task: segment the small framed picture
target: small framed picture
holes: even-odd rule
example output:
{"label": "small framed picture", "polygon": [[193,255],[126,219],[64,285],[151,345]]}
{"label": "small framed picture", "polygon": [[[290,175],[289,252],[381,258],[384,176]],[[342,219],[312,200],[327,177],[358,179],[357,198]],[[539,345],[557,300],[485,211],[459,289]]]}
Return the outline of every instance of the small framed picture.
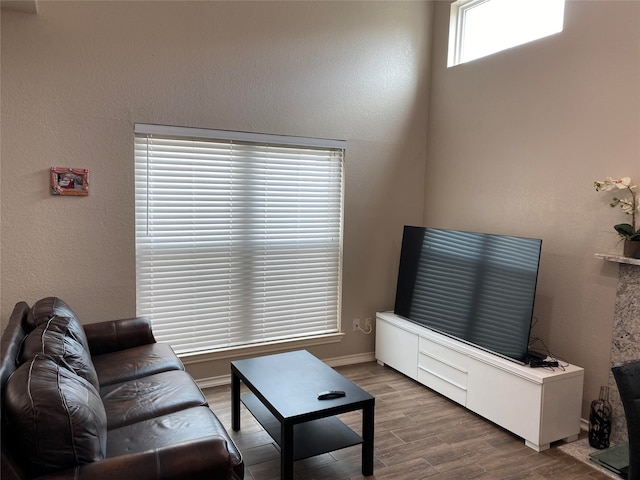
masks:
{"label": "small framed picture", "polygon": [[51,195],[61,195],[86,196],[89,192],[88,188],[89,184],[89,173],[88,169],[71,168],[63,167],[51,167],[50,172]]}

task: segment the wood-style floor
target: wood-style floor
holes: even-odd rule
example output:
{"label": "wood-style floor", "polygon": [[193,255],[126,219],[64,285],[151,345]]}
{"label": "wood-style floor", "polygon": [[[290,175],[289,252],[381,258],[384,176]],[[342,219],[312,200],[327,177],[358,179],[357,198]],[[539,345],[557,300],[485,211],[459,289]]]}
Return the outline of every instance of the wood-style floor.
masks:
{"label": "wood-style floor", "polygon": [[[539,453],[525,446],[523,440],[500,428],[389,368],[373,362],[336,368],[342,374],[376,397],[375,446],[374,476],[364,477],[361,473],[361,446],[356,446],[296,462],[294,468],[295,480],[338,480],[379,479],[400,480],[459,480],[463,479],[502,480],[609,480],[606,475],[555,448]],[[241,430],[234,433],[231,428],[230,386],[222,386],[204,390],[211,407],[223,423],[243,454],[245,461],[245,480],[276,480],[280,479],[279,450],[272,440],[242,405]],[[361,412],[352,412],[339,417],[356,432],[361,433]]]}

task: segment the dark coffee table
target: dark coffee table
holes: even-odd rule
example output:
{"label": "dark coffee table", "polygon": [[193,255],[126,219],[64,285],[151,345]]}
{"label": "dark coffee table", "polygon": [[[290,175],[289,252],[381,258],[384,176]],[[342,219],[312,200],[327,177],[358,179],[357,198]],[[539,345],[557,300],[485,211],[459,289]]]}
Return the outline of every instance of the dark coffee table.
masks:
{"label": "dark coffee table", "polygon": [[[304,350],[231,362],[232,384],[232,429],[237,432],[240,428],[240,400],[281,448],[281,479],[286,480],[293,479],[293,461],[356,445],[362,443],[362,475],[373,475],[374,445],[374,412],[375,398],[308,352]],[[353,431],[334,415],[355,410],[363,410],[362,437]],[[343,390],[347,396],[326,400],[318,400],[317,394],[329,390]],[[241,380],[252,393],[240,397],[240,384]]]}

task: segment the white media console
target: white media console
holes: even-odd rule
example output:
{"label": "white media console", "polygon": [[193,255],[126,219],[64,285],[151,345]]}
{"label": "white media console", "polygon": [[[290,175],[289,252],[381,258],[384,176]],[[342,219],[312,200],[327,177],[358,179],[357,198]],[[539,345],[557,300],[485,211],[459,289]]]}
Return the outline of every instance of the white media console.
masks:
{"label": "white media console", "polygon": [[378,363],[389,366],[485,418],[523,438],[526,445],[537,451],[548,449],[551,442],[563,439],[569,442],[577,439],[580,429],[584,369],[570,364],[561,368],[534,368],[516,363],[436,332],[388,312],[376,313],[376,340],[375,355]]}

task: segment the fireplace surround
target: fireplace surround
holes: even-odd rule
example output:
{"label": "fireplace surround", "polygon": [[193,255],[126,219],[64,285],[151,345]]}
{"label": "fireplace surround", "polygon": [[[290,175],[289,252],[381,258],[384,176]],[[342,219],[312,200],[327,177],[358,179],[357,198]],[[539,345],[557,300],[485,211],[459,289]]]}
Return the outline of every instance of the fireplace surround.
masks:
{"label": "fireplace surround", "polygon": [[[611,367],[616,367],[635,360],[640,359],[640,259],[636,259],[612,254],[597,254],[596,257],[608,261],[619,263],[618,284],[617,284],[611,352]],[[612,371],[609,376],[610,401],[612,406],[612,422],[611,445],[618,445],[628,443],[627,426],[624,409],[621,401],[619,391]]]}

